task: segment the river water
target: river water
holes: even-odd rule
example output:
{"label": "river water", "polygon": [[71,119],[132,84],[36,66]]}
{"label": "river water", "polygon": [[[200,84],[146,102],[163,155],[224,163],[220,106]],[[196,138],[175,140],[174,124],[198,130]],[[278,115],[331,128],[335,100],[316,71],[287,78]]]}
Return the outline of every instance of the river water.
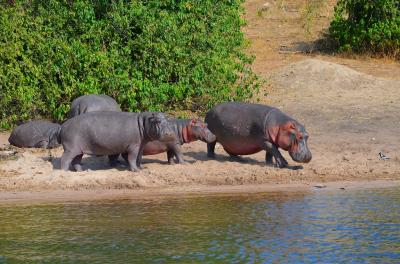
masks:
{"label": "river water", "polygon": [[151,200],[78,203],[43,205],[0,205],[0,263],[400,263],[400,188],[369,190],[314,191],[306,193],[285,192],[262,194],[164,198]]}

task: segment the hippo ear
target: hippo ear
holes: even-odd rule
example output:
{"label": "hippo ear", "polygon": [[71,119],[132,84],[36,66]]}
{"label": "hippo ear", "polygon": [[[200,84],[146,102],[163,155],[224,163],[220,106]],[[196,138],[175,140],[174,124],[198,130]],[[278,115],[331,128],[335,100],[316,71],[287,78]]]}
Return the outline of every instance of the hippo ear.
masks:
{"label": "hippo ear", "polygon": [[293,132],[297,131],[297,129],[296,124],[292,122],[290,122],[286,123],[283,127],[283,129],[289,131],[289,132]]}
{"label": "hippo ear", "polygon": [[267,132],[269,137],[272,142],[272,143],[276,144],[278,137],[280,128],[279,125],[276,125],[268,127]]}
{"label": "hippo ear", "polygon": [[150,122],[153,123],[159,123],[161,122],[159,117],[154,113],[153,112],[149,118]]}

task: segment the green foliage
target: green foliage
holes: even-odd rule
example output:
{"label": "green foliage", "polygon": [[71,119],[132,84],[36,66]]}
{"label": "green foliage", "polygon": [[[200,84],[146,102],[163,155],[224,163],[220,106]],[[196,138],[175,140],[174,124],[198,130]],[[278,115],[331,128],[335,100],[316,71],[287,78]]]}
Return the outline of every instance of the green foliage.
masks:
{"label": "green foliage", "polygon": [[334,17],[330,27],[330,34],[337,42],[341,50],[345,51],[349,50],[359,52],[372,52],[396,55],[400,55],[400,1],[396,0],[339,0],[335,8]]}
{"label": "green foliage", "polygon": [[253,59],[244,53],[246,42],[240,28],[244,22],[240,17],[242,0],[149,0],[113,1],[99,0],[95,1],[83,0],[72,1],[64,0],[27,0],[23,1],[0,1],[0,103],[2,107],[0,118],[0,126],[6,127],[13,123],[32,118],[45,117],[60,121],[65,119],[72,100],[80,95],[92,93],[103,93],[114,97],[125,111],[151,110],[167,111],[178,108],[182,110],[203,111],[219,102],[230,100],[247,100],[257,91],[259,83],[257,77],[250,68]]}

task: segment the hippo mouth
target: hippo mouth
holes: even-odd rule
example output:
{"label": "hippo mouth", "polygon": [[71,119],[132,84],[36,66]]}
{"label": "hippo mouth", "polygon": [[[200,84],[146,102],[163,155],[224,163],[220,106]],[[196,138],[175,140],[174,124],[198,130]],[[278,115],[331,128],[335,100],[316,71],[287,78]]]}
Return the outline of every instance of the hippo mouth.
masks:
{"label": "hippo mouth", "polygon": [[289,150],[289,154],[294,161],[301,163],[307,163],[311,161],[312,157],[312,155],[310,151],[304,152],[290,152]]}
{"label": "hippo mouth", "polygon": [[207,134],[203,137],[201,139],[203,142],[208,143],[212,143],[216,141],[216,136],[213,134],[209,133]]}

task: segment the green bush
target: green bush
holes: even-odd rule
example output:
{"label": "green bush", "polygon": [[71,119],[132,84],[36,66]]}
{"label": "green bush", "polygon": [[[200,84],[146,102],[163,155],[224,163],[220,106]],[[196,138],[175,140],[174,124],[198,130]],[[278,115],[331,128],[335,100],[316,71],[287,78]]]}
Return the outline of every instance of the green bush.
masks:
{"label": "green bush", "polygon": [[370,52],[386,54],[398,56],[400,53],[400,1],[396,0],[339,0],[335,8],[334,17],[330,27],[330,33],[334,40],[336,40],[341,50],[345,51],[366,52]]}
{"label": "green bush", "polygon": [[59,121],[65,120],[71,100],[81,95],[91,93],[103,93],[114,97],[125,111],[149,110],[168,111],[174,109],[197,111],[204,111],[216,103],[229,100],[245,100],[251,97],[258,88],[259,83],[256,75],[249,69],[253,59],[244,53],[246,43],[241,28],[244,22],[241,18],[243,0],[149,0],[113,1],[99,0],[95,1],[83,0],[72,1],[66,0],[26,0],[24,1],[0,1],[0,103],[1,107],[0,126],[6,127],[19,121],[43,117]]}

